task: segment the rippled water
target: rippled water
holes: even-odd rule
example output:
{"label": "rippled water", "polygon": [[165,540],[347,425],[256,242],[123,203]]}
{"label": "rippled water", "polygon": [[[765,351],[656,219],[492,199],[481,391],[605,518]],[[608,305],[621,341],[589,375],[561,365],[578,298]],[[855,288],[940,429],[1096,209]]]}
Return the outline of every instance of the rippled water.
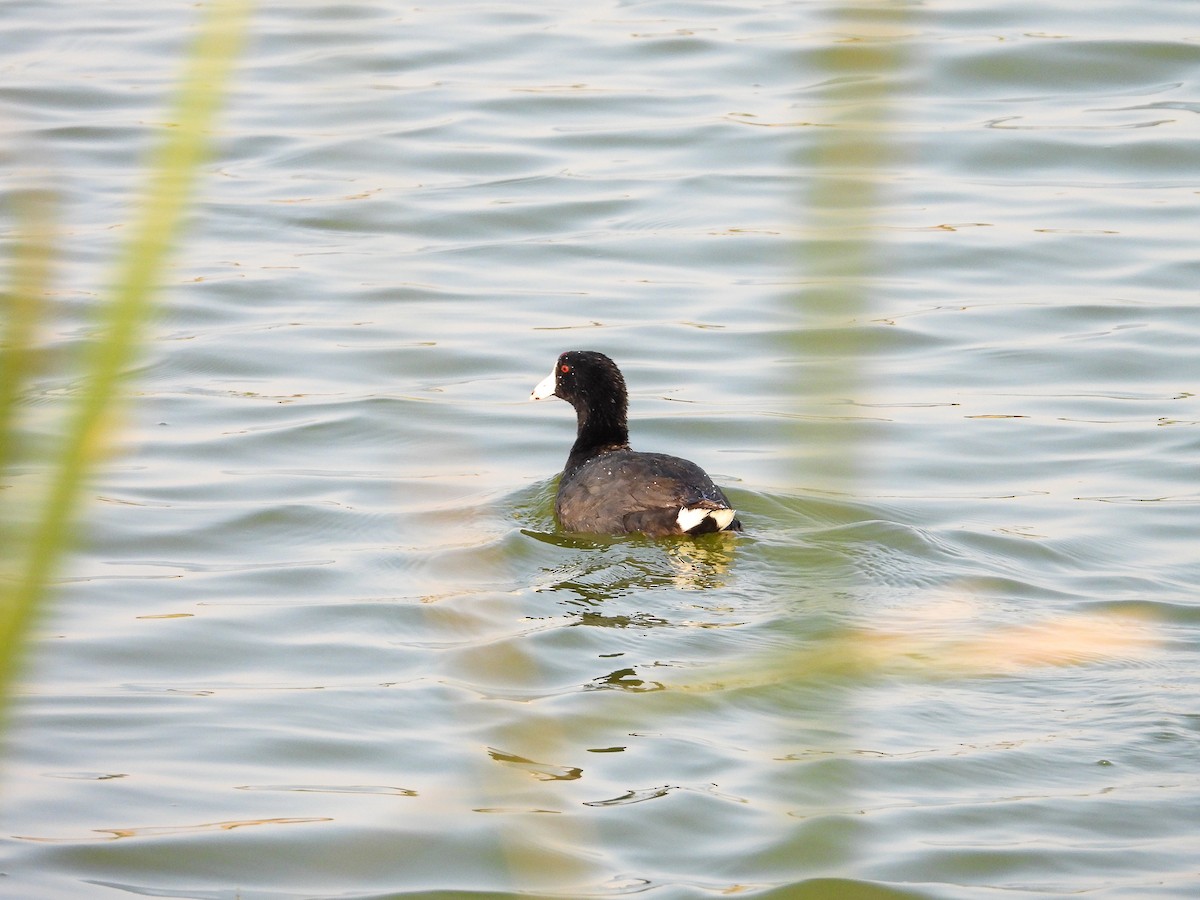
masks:
{"label": "rippled water", "polygon": [[[1200,21],[1190,0],[1077,4],[729,2],[263,4],[230,102],[205,192],[137,378],[127,451],[97,485],[90,534],[41,637],[7,736],[1,794],[0,894],[13,897],[368,898],[421,894],[841,897],[1192,896],[1200,889],[1200,705],[1196,474],[1200,435],[1196,227],[1200,124]],[[76,348],[107,277],[195,10],[190,4],[11,3],[0,26],[6,192],[37,179],[59,185],[65,233],[53,350]],[[631,387],[634,444],[693,457],[728,487],[748,532],[692,542],[568,538],[554,533],[551,497],[575,424],[566,404],[525,402],[560,350],[600,348],[620,361]],[[51,372],[33,402],[49,407],[77,385]]]}

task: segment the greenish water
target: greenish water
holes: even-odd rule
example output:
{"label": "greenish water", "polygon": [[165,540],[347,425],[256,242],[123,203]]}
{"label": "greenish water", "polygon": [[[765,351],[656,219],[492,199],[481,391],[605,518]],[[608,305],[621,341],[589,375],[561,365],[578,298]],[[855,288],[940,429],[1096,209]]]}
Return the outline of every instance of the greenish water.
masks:
{"label": "greenish water", "polygon": [[[126,451],[95,486],[89,544],[74,560],[13,709],[0,788],[0,895],[16,897],[371,898],[412,895],[888,897],[1193,896],[1200,887],[1200,706],[1196,472],[1200,437],[1196,225],[1200,124],[1200,22],[1191,3],[720,3],[488,4],[274,3],[259,9],[199,209],[138,373]],[[58,188],[66,232],[50,358],[67,358],[84,340],[194,16],[191,4],[12,4],[0,25],[5,194],[37,181]],[[553,483],[573,436],[569,407],[524,399],[563,348],[600,348],[621,362],[630,385],[634,444],[695,458],[728,488],[748,532],[688,543],[562,538],[551,522]],[[48,414],[80,385],[50,370],[29,404]]]}

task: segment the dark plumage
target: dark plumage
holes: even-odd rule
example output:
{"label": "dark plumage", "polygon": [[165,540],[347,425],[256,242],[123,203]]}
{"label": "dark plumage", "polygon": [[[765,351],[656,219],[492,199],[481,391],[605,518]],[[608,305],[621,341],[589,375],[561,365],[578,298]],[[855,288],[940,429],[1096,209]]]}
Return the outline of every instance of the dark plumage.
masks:
{"label": "dark plumage", "polygon": [[611,534],[639,532],[651,537],[742,530],[727,497],[696,463],[669,455],[634,451],[628,446],[627,391],[621,372],[610,358],[596,351],[569,351],[559,356],[553,372],[533,389],[531,400],[556,396],[571,403],[577,414],[577,434],[559,483],[555,511],[561,528],[567,531]]}

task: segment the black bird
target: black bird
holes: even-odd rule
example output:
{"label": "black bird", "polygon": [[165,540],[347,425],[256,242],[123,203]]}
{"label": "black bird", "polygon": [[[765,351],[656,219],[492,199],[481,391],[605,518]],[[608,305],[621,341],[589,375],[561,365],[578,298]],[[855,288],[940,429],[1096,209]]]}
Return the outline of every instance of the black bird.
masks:
{"label": "black bird", "polygon": [[556,396],[572,404],[577,414],[577,433],[558,486],[555,509],[560,526],[564,531],[611,534],[639,532],[651,537],[686,534],[696,535],[720,531],[740,531],[742,527],[724,493],[699,466],[688,460],[664,454],[633,451],[628,444],[627,390],[620,370],[608,356],[594,351],[568,351],[559,356],[553,372],[532,390],[532,401]]}

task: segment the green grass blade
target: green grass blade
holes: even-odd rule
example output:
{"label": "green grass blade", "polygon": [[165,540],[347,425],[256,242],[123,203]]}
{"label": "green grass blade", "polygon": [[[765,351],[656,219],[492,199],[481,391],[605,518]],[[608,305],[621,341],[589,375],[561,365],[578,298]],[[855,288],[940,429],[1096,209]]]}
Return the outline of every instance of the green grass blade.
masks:
{"label": "green grass blade", "polygon": [[[43,497],[36,498],[29,538],[18,547],[16,557],[8,560],[0,590],[0,703],[9,696],[20,650],[60,562],[68,548],[87,479],[111,442],[122,382],[132,362],[170,251],[179,233],[200,168],[207,154],[211,128],[244,34],[250,6],[248,0],[216,0],[207,9],[181,79],[168,131],[149,165],[149,181],[131,236],[118,262],[109,301],[104,306],[102,326],[85,351],[84,378],[62,440],[61,452],[52,464]],[[4,399],[7,431],[0,437],[11,448],[17,432],[14,397]],[[9,322],[20,340],[30,340],[32,325],[17,312]],[[11,384],[18,385],[23,377],[15,372]],[[0,554],[10,555],[11,548],[0,548]]]}

